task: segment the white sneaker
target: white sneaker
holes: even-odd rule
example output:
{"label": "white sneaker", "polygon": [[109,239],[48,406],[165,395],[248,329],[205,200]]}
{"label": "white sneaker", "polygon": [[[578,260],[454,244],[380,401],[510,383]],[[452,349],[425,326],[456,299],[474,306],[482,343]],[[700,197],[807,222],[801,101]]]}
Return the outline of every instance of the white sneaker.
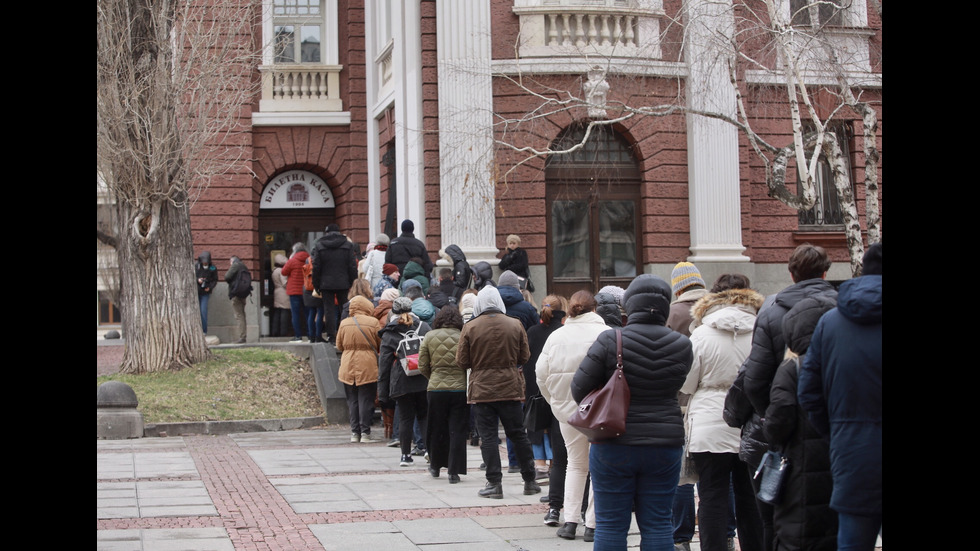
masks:
{"label": "white sneaker", "polygon": [[381,440],[373,438],[370,434],[362,434],[360,437],[360,443],[376,443],[381,441]]}
{"label": "white sneaker", "polygon": [[353,433],[352,432],[350,442],[353,443],[357,443],[361,442],[361,437],[359,434]]}

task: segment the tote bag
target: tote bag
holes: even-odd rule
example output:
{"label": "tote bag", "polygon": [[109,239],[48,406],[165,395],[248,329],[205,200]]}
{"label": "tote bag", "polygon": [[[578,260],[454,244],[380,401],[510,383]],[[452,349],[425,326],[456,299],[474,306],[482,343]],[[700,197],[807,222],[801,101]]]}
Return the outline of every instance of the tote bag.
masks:
{"label": "tote bag", "polygon": [[568,419],[568,423],[585,434],[590,441],[599,441],[615,438],[625,433],[626,427],[626,421],[630,400],[630,391],[623,371],[621,330],[616,329],[617,347],[617,365],[616,370],[604,386],[592,391],[580,402],[579,407]]}

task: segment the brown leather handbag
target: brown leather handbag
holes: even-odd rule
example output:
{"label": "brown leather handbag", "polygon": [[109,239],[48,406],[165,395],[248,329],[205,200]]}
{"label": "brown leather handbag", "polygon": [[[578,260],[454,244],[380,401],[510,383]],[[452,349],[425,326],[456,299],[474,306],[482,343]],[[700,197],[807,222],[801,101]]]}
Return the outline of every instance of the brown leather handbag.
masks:
{"label": "brown leather handbag", "polygon": [[615,438],[625,433],[627,416],[630,400],[630,391],[623,372],[622,341],[621,330],[616,329],[617,349],[617,365],[616,370],[604,386],[592,391],[580,402],[578,410],[569,417],[568,423],[585,434],[590,441],[600,441]]}

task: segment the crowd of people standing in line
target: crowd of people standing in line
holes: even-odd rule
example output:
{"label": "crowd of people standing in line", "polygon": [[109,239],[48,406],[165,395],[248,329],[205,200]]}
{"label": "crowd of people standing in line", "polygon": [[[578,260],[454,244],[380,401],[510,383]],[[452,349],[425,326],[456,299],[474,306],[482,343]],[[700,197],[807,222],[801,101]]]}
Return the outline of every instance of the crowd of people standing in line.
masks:
{"label": "crowd of people standing in line", "polygon": [[[843,282],[838,289],[825,279],[831,263],[823,248],[804,243],[787,260],[793,284],[768,298],[758,293],[744,274],[723,273],[709,289],[695,264],[677,263],[668,282],[653,274],[638,275],[624,288],[608,286],[593,294],[583,289],[568,297],[548,293],[538,310],[531,297],[527,257],[516,235],[509,236],[496,282],[489,262],[470,265],[456,244],[439,252],[451,267],[436,271],[410,220],[405,220],[399,237],[378,236],[362,260],[355,246],[332,223],[310,254],[302,243],[295,244],[290,258],[276,258],[274,319],[281,325],[287,296],[298,341],[305,326],[311,342],[333,342],[342,358],[338,376],[347,396],[352,443],[387,442],[400,450],[400,466],[413,465],[413,456],[424,455],[430,476],[439,479],[444,468],[451,485],[467,474],[465,443],[480,445],[486,484],[477,494],[490,499],[503,498],[499,431],[502,424],[508,446],[508,472],[521,473],[525,496],[540,493],[542,476],[550,483],[544,524],[559,527],[556,536],[574,540],[582,523],[582,537],[598,550],[624,549],[633,516],[640,531],[640,548],[689,551],[696,514],[701,550],[732,551],[736,538],[742,551],[872,549],[881,530],[881,243],[868,247],[862,276]],[[606,384],[620,359],[631,394],[624,435],[594,442],[566,422],[586,395]],[[760,463],[767,450],[781,453],[790,466],[779,501],[758,500]],[[540,394],[552,413],[550,426],[540,430],[524,428],[524,405]],[[196,265],[205,331],[208,294],[218,280],[205,251]],[[421,337],[415,372],[408,370],[402,346],[414,333]],[[699,500],[695,506],[694,484],[677,485],[683,461],[693,462]],[[384,439],[372,433],[372,416],[379,405],[386,421]],[[313,290],[304,288],[304,264],[312,274]],[[308,320],[298,319],[299,303],[312,312]]]}

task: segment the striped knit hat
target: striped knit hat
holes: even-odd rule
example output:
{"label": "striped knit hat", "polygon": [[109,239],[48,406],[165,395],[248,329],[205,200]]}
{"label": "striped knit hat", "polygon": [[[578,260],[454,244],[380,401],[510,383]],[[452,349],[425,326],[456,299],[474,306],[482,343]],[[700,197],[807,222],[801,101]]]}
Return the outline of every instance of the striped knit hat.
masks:
{"label": "striped knit hat", "polygon": [[692,285],[700,285],[702,288],[706,286],[697,267],[693,264],[689,262],[679,262],[673,269],[671,275],[671,285],[674,295],[681,295],[685,289]]}

